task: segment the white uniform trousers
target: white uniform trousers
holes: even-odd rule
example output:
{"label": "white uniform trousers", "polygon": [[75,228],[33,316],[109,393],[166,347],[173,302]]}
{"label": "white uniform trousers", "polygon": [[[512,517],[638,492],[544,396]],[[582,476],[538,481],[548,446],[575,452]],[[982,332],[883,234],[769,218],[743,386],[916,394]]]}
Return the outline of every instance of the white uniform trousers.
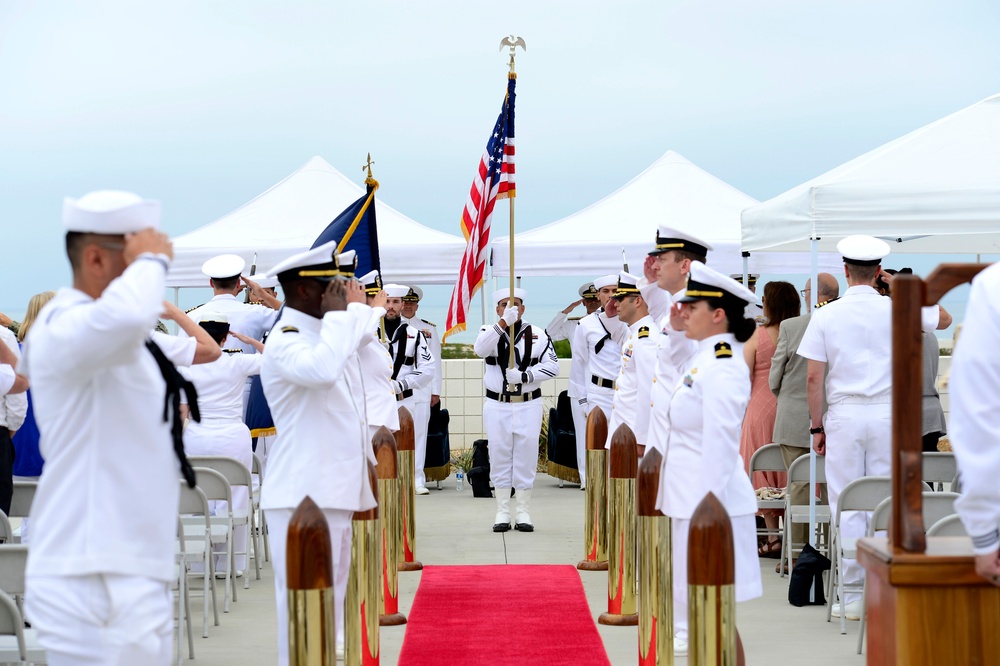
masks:
{"label": "white uniform trousers", "polygon": [[606,417],[610,419],[615,391],[614,388],[606,388],[600,387],[588,382],[587,389],[587,403],[586,410],[588,416],[591,409],[595,406],[600,407]]}
{"label": "white uniform trousers", "polygon": [[[738,603],[762,596],[762,582],[757,547],[756,520],[753,514],[730,517],[733,531],[735,574],[735,599]],[[674,636],[686,642],[688,641],[688,540],[691,523],[689,519],[671,518],[672,533],[673,601]]]}
{"label": "white uniform trousers", "polygon": [[[829,405],[824,421],[826,436],[826,469],[831,515],[836,517],[838,498],[847,484],[865,476],[891,476],[891,412],[890,397],[886,394],[875,398],[848,399]],[[843,512],[840,521],[840,534],[847,538],[860,538],[866,536],[870,512]],[[845,585],[859,585],[864,578],[864,569],[853,559],[844,559],[842,575]],[[860,601],[860,593],[845,593],[844,604]]]}
{"label": "white uniform trousers", "polygon": [[539,441],[543,409],[543,402],[541,398],[522,403],[503,403],[487,398],[484,403],[483,414],[488,442],[490,465],[490,478],[495,488],[506,488],[529,489],[533,487],[537,468]]}
{"label": "white uniform trousers", "polygon": [[[248,470],[252,469],[252,448],[250,432],[246,425],[240,421],[206,418],[200,423],[190,421],[184,432],[185,453],[190,456],[223,456],[235,458],[244,464]],[[235,568],[244,572],[247,568],[248,536],[248,525],[237,525],[234,530],[234,550],[243,553],[235,556]],[[237,514],[247,514],[249,507],[249,491],[244,487],[236,487],[232,489],[233,495],[233,511]],[[210,503],[213,515],[225,514],[228,509],[226,501],[214,501]],[[228,569],[228,563],[224,555],[216,557],[215,570],[223,572]],[[215,544],[215,550],[225,552],[225,544]]]}
{"label": "white uniform trousers", "polygon": [[573,420],[576,438],[576,444],[578,467],[581,482],[581,486],[585,486],[586,482],[586,468],[587,462],[586,439],[586,428],[587,416],[583,406],[579,402],[579,398],[570,397],[571,413]]}
{"label": "white uniform trousers", "polygon": [[430,401],[418,401],[417,396],[413,395],[399,402],[398,406],[406,407],[413,418],[414,426],[414,451],[415,487],[424,487],[426,483],[424,469],[427,436],[430,414]]}
{"label": "white uniform trousers", "polygon": [[[272,561],[275,580],[278,631],[278,665],[285,666],[289,665],[288,612],[286,559],[288,526],[293,513],[293,509],[268,509],[267,514],[268,531],[271,537]],[[333,561],[335,623],[337,636],[336,641],[339,646],[344,644],[344,606],[350,570],[352,526],[352,511],[336,509],[322,509],[330,530]]]}
{"label": "white uniform trousers", "polygon": [[111,574],[95,574],[82,576],[33,576],[28,579],[25,600],[25,611],[37,633],[40,645],[45,649],[50,666],[133,666],[137,665],[166,666],[172,662],[174,634],[171,591],[169,583],[142,577]]}

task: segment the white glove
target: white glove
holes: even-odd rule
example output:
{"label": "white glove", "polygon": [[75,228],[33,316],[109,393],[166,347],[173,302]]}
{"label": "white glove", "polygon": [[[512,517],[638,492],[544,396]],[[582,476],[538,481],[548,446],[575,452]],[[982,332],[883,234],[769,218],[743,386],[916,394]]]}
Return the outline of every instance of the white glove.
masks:
{"label": "white glove", "polygon": [[400,381],[396,380],[392,380],[392,382],[395,394],[400,395],[405,391]]}
{"label": "white glove", "polygon": [[508,384],[519,384],[523,382],[522,372],[516,368],[507,368],[505,372],[505,376]]}
{"label": "white glove", "polygon": [[518,319],[518,307],[509,306],[509,307],[505,309],[502,319],[508,327],[513,325]]}

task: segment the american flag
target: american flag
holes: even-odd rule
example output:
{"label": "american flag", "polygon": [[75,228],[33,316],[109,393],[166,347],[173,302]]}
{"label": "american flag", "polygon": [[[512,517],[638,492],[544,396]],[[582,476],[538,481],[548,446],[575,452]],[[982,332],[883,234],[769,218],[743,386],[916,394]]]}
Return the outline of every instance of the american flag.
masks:
{"label": "american flag", "polygon": [[502,108],[478,167],[462,217],[461,226],[468,244],[463,256],[457,282],[450,300],[445,333],[442,339],[455,332],[465,330],[467,314],[472,297],[483,283],[486,263],[489,255],[489,242],[491,219],[496,200],[515,196],[514,137],[514,109],[516,80],[512,74],[508,81],[508,88]]}

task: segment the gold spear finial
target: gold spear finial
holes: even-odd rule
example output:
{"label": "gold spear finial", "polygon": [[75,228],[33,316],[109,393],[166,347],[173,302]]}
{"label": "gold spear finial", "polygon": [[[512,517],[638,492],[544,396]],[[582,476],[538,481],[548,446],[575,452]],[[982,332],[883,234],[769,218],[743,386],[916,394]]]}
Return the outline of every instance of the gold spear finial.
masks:
{"label": "gold spear finial", "polygon": [[515,73],[515,50],[517,46],[519,46],[526,51],[526,46],[525,41],[520,36],[510,35],[502,38],[500,45],[500,51],[502,51],[505,46],[509,48],[509,52],[510,60],[509,64],[511,73]]}
{"label": "gold spear finial", "polygon": [[373,176],[371,167],[375,162],[371,158],[370,151],[367,155],[367,161],[365,165],[363,165],[362,169],[363,171],[367,170],[367,176],[370,180]]}

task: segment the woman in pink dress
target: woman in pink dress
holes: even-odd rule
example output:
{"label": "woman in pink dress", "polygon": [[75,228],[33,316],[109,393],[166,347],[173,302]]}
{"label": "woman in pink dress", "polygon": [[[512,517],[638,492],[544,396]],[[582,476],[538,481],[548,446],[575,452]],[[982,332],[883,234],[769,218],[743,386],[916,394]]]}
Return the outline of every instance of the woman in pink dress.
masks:
{"label": "woman in pink dress", "polygon": [[[801,306],[798,292],[790,282],[770,282],[765,286],[762,300],[764,316],[766,321],[744,345],[745,360],[751,372],[751,394],[742,429],[740,447],[745,469],[749,474],[750,460],[755,451],[771,442],[774,429],[776,410],[776,397],[771,391],[769,385],[769,374],[778,336],[780,322],[799,315]],[[764,487],[783,488],[787,485],[785,472],[755,472],[751,480],[755,490]],[[780,538],[765,542],[760,548],[759,554],[764,557],[780,557],[781,543]],[[767,511],[762,514],[770,534],[777,534],[780,511]]]}

